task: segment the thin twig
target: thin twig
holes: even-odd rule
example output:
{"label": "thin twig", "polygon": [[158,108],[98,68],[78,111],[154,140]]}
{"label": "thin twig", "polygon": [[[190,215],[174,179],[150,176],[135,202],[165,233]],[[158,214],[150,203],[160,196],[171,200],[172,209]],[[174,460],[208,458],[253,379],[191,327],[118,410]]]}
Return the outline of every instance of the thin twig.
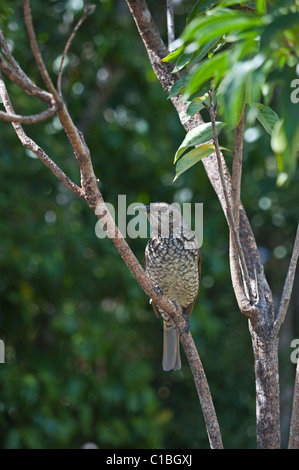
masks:
{"label": "thin twig", "polygon": [[173,48],[172,45],[175,39],[175,34],[174,15],[173,0],[166,0],[166,12],[167,22],[168,42],[168,48],[170,52],[171,52]]}
{"label": "thin twig", "polygon": [[2,48],[3,52],[11,67],[15,72],[33,87],[37,86],[32,82],[32,81],[26,74],[22,69],[13,56],[7,44],[1,28],[0,29],[0,44]]}
{"label": "thin twig", "polygon": [[229,227],[233,235],[233,241],[236,247],[240,261],[244,280],[247,290],[249,299],[248,297],[249,304],[246,309],[246,315],[251,317],[253,313],[255,313],[256,309],[253,305],[255,299],[252,292],[248,271],[246,262],[240,240],[238,230],[234,216],[229,196],[223,171],[221,160],[221,153],[220,153],[218,137],[216,128],[215,119],[214,91],[213,86],[209,92],[210,100],[210,106],[204,105],[209,110],[212,126],[215,149],[220,177],[226,204],[226,210]]}
{"label": "thin twig", "polygon": [[44,90],[38,87],[26,76],[19,75],[15,70],[11,68],[1,53],[0,54],[0,70],[14,83],[30,95],[35,97],[46,103],[48,106],[52,106],[54,102],[52,94],[51,94]]}
{"label": "thin twig", "polygon": [[275,321],[273,326],[272,335],[278,335],[280,328],[284,321],[287,311],[291,297],[295,275],[299,253],[299,225],[298,223],[296,235],[294,243],[292,255],[291,257],[287,274],[285,281],[282,295],[276,320]]}
{"label": "thin twig", "polygon": [[237,126],[234,133],[233,163],[232,166],[231,191],[231,200],[232,208],[237,228],[239,227],[239,211],[241,200],[240,196],[241,192],[242,163],[243,153],[243,138],[244,130],[245,110],[244,106],[242,113],[240,121]]}
{"label": "thin twig", "polygon": [[58,103],[60,100],[56,90],[50,77],[40,52],[39,49],[33,24],[30,4],[30,0],[22,0],[24,16],[24,20],[27,31],[28,36],[31,49],[36,63],[42,78],[46,86],[55,99]]}
{"label": "thin twig", "polygon": [[40,113],[32,115],[25,116],[17,114],[10,113],[6,113],[2,111],[0,111],[0,120],[8,122],[12,122],[24,124],[33,124],[44,121],[45,120],[54,115],[57,111],[58,106],[53,106],[53,107],[46,110]]}
{"label": "thin twig", "polygon": [[61,82],[63,70],[63,66],[65,61],[66,56],[73,41],[77,32],[82,24],[89,15],[96,7],[95,5],[89,6],[86,3],[85,7],[85,11],[83,15],[79,20],[71,34],[65,46],[62,56],[58,73],[57,84],[57,90],[60,95],[61,95]]}
{"label": "thin twig", "polygon": [[[231,201],[232,211],[236,225],[237,230],[239,231],[239,214],[241,203],[241,187],[242,169],[243,147],[244,122],[245,120],[245,108],[244,106],[240,121],[237,126],[234,133],[233,162],[232,166],[231,189]],[[234,243],[233,231],[230,231],[230,263],[232,282],[238,304],[241,311],[247,315],[247,311],[246,306],[248,306],[248,301],[245,292],[238,252],[236,249],[236,243]]]}

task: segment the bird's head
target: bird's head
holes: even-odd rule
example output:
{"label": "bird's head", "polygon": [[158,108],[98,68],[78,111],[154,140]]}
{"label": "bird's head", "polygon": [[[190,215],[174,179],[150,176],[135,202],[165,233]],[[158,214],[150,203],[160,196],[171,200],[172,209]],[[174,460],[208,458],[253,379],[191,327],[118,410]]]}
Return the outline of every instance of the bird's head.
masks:
{"label": "bird's head", "polygon": [[135,209],[146,213],[154,234],[156,236],[164,238],[173,237],[180,237],[183,235],[186,240],[194,240],[195,234],[184,220],[180,210],[179,205],[164,203],[166,202],[156,202],[149,205],[137,206]]}

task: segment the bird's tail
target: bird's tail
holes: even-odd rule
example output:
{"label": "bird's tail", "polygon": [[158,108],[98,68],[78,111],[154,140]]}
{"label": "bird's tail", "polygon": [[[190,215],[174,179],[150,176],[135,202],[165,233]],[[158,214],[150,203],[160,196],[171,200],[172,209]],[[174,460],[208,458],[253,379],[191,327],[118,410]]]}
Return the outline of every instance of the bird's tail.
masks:
{"label": "bird's tail", "polygon": [[179,334],[171,321],[171,326],[167,321],[163,321],[163,353],[162,364],[163,370],[167,371],[172,370],[181,370],[180,345]]}

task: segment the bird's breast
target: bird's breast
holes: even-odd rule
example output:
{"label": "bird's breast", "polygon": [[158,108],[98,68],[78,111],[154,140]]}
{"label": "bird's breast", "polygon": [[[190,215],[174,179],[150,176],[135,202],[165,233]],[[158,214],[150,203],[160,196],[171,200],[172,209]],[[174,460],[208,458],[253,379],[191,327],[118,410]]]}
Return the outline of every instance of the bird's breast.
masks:
{"label": "bird's breast", "polygon": [[182,307],[186,307],[192,303],[197,295],[199,286],[198,265],[198,249],[188,247],[187,250],[183,238],[150,238],[145,251],[146,272],[154,284],[162,288],[165,295],[171,300],[176,300]]}

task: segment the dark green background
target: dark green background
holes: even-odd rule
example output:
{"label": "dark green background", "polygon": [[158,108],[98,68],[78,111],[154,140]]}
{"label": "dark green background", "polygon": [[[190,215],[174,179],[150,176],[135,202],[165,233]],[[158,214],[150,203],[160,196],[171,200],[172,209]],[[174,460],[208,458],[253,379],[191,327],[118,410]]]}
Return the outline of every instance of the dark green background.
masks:
{"label": "dark green background", "polygon": [[[99,240],[95,234],[96,219],[84,202],[68,192],[42,164],[25,151],[8,123],[0,122],[0,335],[6,346],[6,364],[0,364],[0,448],[78,448],[91,441],[101,448],[209,448],[208,440],[192,377],[183,354],[182,371],[166,373],[161,369],[162,325],[155,317],[147,298],[127,269],[109,239]],[[173,184],[174,171],[173,156],[185,134],[174,109],[154,76],[142,43],[124,0],[118,1],[102,0],[81,28],[72,46],[69,63],[64,72],[63,92],[74,121],[84,133],[105,200],[116,205],[118,194],[126,194],[128,204],[136,201],[147,203],[155,201],[202,202],[204,206],[204,240],[202,248],[202,288],[191,319],[191,329],[208,378],[222,432],[224,445],[228,448],[255,448],[255,395],[252,353],[246,318],[239,314],[230,279],[228,257],[228,229],[220,205],[201,164],[188,171]],[[277,189],[276,184],[275,160],[269,148],[269,136],[256,124],[257,138],[252,142],[245,142],[242,198],[265,263],[265,269],[277,305],[282,291],[298,219],[298,173],[287,188]],[[42,53],[54,80],[60,54],[75,22],[81,16],[80,1],[32,2],[34,19]],[[290,341],[298,336],[298,276],[287,318],[282,328],[280,359],[283,445],[286,445],[295,367],[290,360]],[[17,60],[34,81],[42,85],[31,55],[22,21],[21,2],[1,1],[0,20]],[[56,119],[24,128],[75,181],[79,182],[78,168],[71,148]],[[16,112],[27,114],[42,111],[43,107],[14,86],[9,86]],[[150,1],[149,6],[165,38],[164,2]],[[183,2],[177,9],[177,35],[181,32],[193,2]],[[146,239],[127,239],[138,259],[142,262]],[[222,145],[231,146],[231,136],[221,133]],[[226,153],[229,167],[232,157]]]}

